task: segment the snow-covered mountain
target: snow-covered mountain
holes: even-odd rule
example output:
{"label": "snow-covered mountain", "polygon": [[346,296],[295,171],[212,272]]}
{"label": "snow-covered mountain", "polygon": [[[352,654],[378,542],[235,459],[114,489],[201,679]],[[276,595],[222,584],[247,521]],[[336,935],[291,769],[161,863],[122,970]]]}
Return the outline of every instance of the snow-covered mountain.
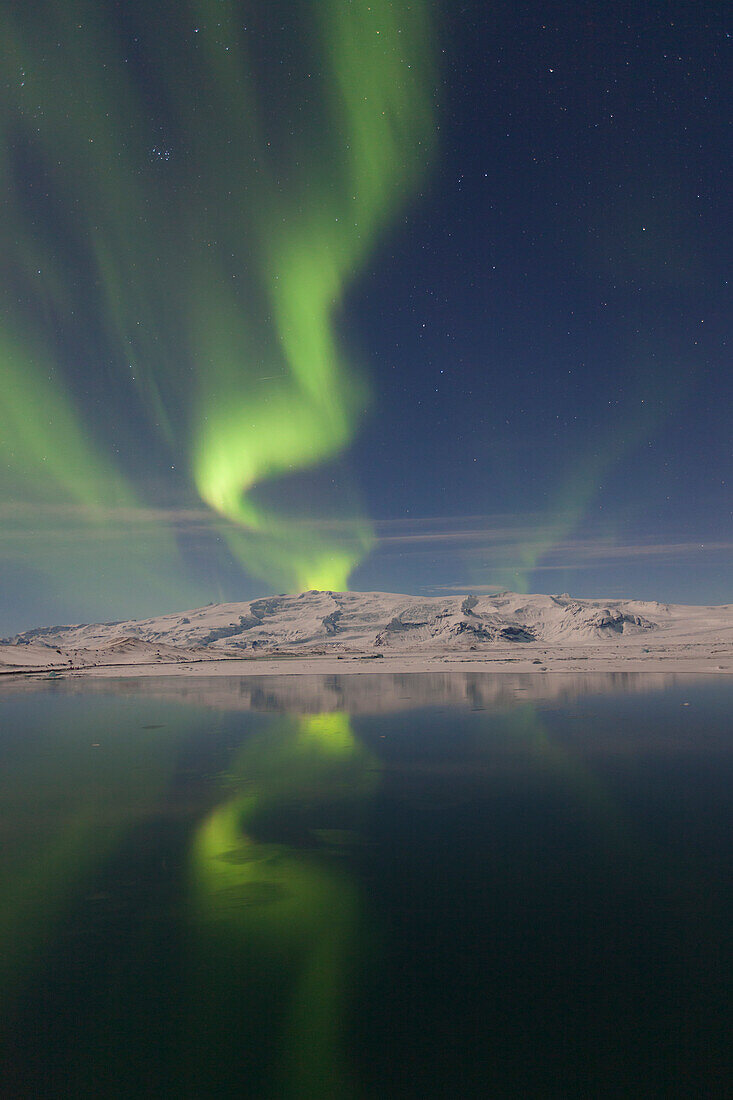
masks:
{"label": "snow-covered mountain", "polygon": [[5,640],[6,645],[69,651],[93,651],[121,660],[174,659],[192,651],[200,657],[257,656],[272,653],[402,653],[486,650],[498,646],[521,646],[534,643],[557,646],[597,643],[652,640],[669,643],[730,641],[733,631],[733,606],[695,607],[634,600],[573,599],[568,595],[525,595],[507,592],[491,595],[419,597],[385,593],[311,591],[296,595],[280,595],[239,603],[215,604],[182,613],[141,620],[38,628]]}

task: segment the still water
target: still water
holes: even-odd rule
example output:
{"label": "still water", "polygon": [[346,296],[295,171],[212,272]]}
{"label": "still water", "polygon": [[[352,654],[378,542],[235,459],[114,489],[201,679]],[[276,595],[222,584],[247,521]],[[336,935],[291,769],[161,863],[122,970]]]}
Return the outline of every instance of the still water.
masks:
{"label": "still water", "polygon": [[733,773],[732,684],[727,678],[440,675],[17,681],[0,687],[0,1006],[1,1020],[0,1095],[11,1097],[455,1098],[460,1097],[721,1097],[730,1095],[729,992],[733,918],[731,800]]}

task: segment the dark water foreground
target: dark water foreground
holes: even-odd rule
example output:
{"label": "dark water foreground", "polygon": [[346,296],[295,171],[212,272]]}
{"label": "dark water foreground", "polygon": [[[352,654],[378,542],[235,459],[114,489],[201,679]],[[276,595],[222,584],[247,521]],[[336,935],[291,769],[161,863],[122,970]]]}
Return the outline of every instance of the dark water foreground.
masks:
{"label": "dark water foreground", "polygon": [[10,1097],[456,1098],[461,1097],[730,1097],[730,1030],[733,833],[733,684],[725,679],[453,676],[325,678],[24,682],[0,693],[0,1095]]}

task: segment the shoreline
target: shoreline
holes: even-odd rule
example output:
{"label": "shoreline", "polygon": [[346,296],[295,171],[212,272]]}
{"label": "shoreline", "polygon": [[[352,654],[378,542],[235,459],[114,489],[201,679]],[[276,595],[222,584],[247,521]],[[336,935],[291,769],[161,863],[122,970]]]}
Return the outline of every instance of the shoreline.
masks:
{"label": "shoreline", "polygon": [[390,674],[443,672],[552,674],[574,672],[684,673],[719,675],[733,674],[733,645],[724,642],[714,649],[704,643],[677,644],[655,648],[628,645],[606,646],[530,647],[521,654],[506,649],[479,656],[472,653],[318,654],[274,654],[253,658],[230,657],[192,658],[86,663],[74,664],[74,655],[58,661],[10,664],[6,647],[0,662],[0,679],[27,676],[44,679],[95,678],[237,676],[268,676]]}

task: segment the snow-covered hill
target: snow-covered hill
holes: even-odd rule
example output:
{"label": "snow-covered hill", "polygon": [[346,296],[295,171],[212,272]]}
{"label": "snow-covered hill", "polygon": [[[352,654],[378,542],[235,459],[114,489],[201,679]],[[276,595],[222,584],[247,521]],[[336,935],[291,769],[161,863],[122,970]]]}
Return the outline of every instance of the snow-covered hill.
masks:
{"label": "snow-covered hill", "polygon": [[5,640],[5,645],[37,651],[52,650],[114,656],[116,660],[164,662],[230,656],[256,656],[289,652],[301,655],[320,653],[346,654],[487,651],[498,646],[573,646],[610,641],[617,643],[649,641],[674,644],[730,642],[733,637],[733,606],[696,607],[630,600],[575,599],[564,595],[524,595],[507,592],[495,595],[419,597],[385,593],[310,591],[296,596],[280,595],[239,603],[219,604],[145,620],[38,628]]}

